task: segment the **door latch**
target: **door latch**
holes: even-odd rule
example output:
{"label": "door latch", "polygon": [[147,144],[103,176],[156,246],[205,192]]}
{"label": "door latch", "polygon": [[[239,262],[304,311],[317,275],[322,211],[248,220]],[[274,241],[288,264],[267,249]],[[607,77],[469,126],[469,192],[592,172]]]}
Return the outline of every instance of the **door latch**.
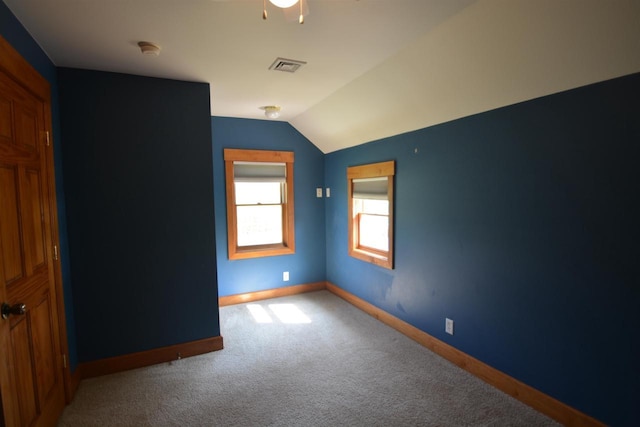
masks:
{"label": "door latch", "polygon": [[3,303],[0,310],[3,319],[7,319],[11,315],[22,315],[26,313],[26,305],[21,303],[16,304],[12,306],[6,303]]}

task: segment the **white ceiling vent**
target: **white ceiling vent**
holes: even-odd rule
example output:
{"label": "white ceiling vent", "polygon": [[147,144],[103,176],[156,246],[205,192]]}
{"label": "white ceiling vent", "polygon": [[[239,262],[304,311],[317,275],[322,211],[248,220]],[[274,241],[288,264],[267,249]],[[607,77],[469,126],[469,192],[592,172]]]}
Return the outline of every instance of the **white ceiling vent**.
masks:
{"label": "white ceiling vent", "polygon": [[286,72],[294,73],[301,67],[307,63],[304,61],[293,60],[279,57],[273,62],[269,68],[269,70],[281,71]]}

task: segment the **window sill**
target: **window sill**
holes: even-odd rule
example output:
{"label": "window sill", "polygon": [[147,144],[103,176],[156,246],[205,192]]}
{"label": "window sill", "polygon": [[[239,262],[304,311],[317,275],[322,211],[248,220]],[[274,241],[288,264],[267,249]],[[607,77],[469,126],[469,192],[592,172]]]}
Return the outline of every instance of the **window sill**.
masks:
{"label": "window sill", "polygon": [[265,245],[236,248],[234,252],[229,254],[229,260],[256,258],[274,256],[295,254],[295,249],[280,244],[278,245]]}
{"label": "window sill", "polygon": [[367,262],[389,269],[393,269],[392,263],[388,256],[385,256],[381,254],[368,251],[356,248],[349,249],[349,255],[353,257],[361,260]]}

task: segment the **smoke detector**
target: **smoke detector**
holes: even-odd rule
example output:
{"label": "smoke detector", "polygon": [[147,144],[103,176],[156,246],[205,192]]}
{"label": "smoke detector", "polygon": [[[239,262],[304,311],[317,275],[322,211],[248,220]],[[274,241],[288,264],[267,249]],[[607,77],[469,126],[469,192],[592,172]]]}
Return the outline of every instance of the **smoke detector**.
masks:
{"label": "smoke detector", "polygon": [[138,41],[138,46],[140,47],[142,54],[147,55],[154,56],[158,56],[160,52],[161,48],[157,45],[153,43],[144,41],[140,41],[139,43]]}

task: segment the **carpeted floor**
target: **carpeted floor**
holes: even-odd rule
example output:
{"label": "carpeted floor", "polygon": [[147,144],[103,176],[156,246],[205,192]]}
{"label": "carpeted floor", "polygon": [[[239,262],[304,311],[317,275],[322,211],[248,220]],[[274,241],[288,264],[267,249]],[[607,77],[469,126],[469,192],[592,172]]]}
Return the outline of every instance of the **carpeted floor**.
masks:
{"label": "carpeted floor", "polygon": [[312,293],[220,308],[221,327],[225,350],[174,362],[83,381],[72,404],[66,408],[58,426],[440,426],[551,426],[557,424],[543,415],[486,384],[328,292],[321,291]]}

